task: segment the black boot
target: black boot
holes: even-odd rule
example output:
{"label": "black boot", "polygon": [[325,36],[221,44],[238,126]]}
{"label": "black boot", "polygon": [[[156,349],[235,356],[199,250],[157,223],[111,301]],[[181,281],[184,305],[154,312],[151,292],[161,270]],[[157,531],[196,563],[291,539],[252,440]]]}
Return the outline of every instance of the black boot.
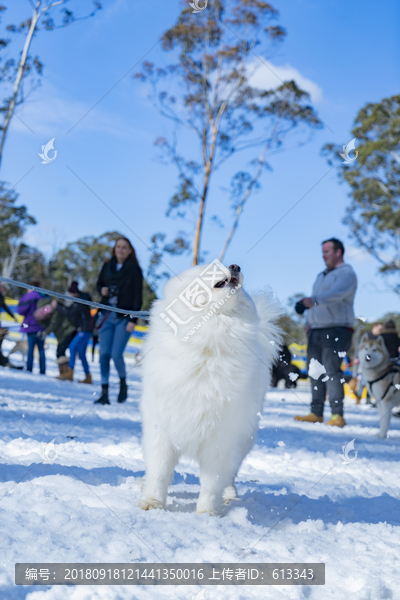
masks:
{"label": "black boot", "polygon": [[108,384],[102,384],[102,394],[100,398],[93,403],[98,404],[106,405],[104,404],[110,404],[108,394],[108,388],[109,388]]}
{"label": "black boot", "polygon": [[128,396],[128,389],[125,378],[121,378],[120,381],[120,389],[117,401],[119,402],[117,403],[122,403],[126,401]]}

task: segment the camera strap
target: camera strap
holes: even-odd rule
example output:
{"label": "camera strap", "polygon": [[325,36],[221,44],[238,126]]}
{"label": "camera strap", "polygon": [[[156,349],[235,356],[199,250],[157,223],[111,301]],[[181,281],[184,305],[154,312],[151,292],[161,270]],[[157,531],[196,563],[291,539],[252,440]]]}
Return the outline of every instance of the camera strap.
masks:
{"label": "camera strap", "polygon": [[96,329],[99,330],[102,326],[111,313],[111,311],[108,311],[104,316],[101,322],[97,327],[96,325]]}

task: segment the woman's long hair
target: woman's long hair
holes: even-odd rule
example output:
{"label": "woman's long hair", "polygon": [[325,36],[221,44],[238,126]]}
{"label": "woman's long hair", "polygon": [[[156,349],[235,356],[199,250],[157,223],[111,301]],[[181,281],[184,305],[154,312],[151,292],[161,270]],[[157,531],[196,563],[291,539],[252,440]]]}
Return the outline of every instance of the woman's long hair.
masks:
{"label": "woman's long hair", "polygon": [[135,250],[130,241],[127,237],[120,236],[115,242],[112,252],[112,256],[115,257],[115,248],[118,241],[122,240],[126,242],[130,248],[131,252],[130,257],[133,264],[140,267],[139,263],[136,256]]}

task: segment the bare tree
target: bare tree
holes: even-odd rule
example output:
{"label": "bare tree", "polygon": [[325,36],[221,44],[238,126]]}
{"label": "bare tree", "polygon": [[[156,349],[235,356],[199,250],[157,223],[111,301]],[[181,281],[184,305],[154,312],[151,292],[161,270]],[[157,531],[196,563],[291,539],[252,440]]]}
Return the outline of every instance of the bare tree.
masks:
{"label": "bare tree", "polygon": [[[94,1],[95,10],[85,17],[76,18],[72,12],[66,8],[60,10],[63,16],[60,24],[57,25],[52,16],[56,8],[66,4],[70,0],[30,0],[32,15],[18,26],[12,25],[6,26],[6,31],[12,34],[26,34],[24,46],[17,65],[13,59],[7,60],[0,74],[0,81],[8,81],[13,80],[11,95],[4,102],[4,106],[1,110],[4,114],[4,119],[1,127],[0,148],[0,164],[2,159],[4,146],[10,123],[17,105],[23,102],[22,83],[25,77],[32,73],[33,68],[40,77],[43,71],[43,65],[37,56],[32,59],[29,54],[32,41],[35,35],[41,30],[51,31],[60,27],[65,27],[78,20],[92,16],[101,8],[100,2]],[[10,43],[10,39],[0,40],[0,49],[4,49]],[[0,6],[0,13],[6,10],[6,6]]]}

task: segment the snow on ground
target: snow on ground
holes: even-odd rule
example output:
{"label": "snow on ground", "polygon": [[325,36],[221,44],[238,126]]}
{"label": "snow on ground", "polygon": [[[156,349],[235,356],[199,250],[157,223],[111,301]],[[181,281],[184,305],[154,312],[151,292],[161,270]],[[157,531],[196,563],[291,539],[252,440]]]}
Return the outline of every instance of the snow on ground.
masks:
{"label": "snow on ground", "polygon": [[[231,503],[221,518],[194,514],[199,485],[197,466],[185,460],[178,464],[169,493],[167,510],[143,512],[137,506],[144,467],[140,445],[141,430],[138,403],[141,392],[140,368],[128,360],[129,400],[121,406],[116,403],[118,380],[114,371],[111,406],[93,406],[93,401],[99,391],[99,365],[93,362],[94,387],[55,380],[54,348],[49,348],[47,376],[1,368],[0,374],[0,599],[54,600],[191,599],[202,589],[194,586],[135,587],[131,586],[14,586],[14,564],[22,562],[239,562],[246,552],[246,562],[324,562],[326,566],[326,586],[207,587],[203,598],[238,600],[265,599],[372,600],[400,598],[400,420],[393,418],[388,440],[376,439],[378,410],[346,401],[347,428],[341,429],[295,422],[292,416],[309,412],[308,384],[293,390],[271,391],[266,399],[256,443],[236,478],[240,501]],[[354,438],[357,457],[353,463],[343,463],[342,447]],[[80,366],[76,371],[77,379],[83,375]]]}

